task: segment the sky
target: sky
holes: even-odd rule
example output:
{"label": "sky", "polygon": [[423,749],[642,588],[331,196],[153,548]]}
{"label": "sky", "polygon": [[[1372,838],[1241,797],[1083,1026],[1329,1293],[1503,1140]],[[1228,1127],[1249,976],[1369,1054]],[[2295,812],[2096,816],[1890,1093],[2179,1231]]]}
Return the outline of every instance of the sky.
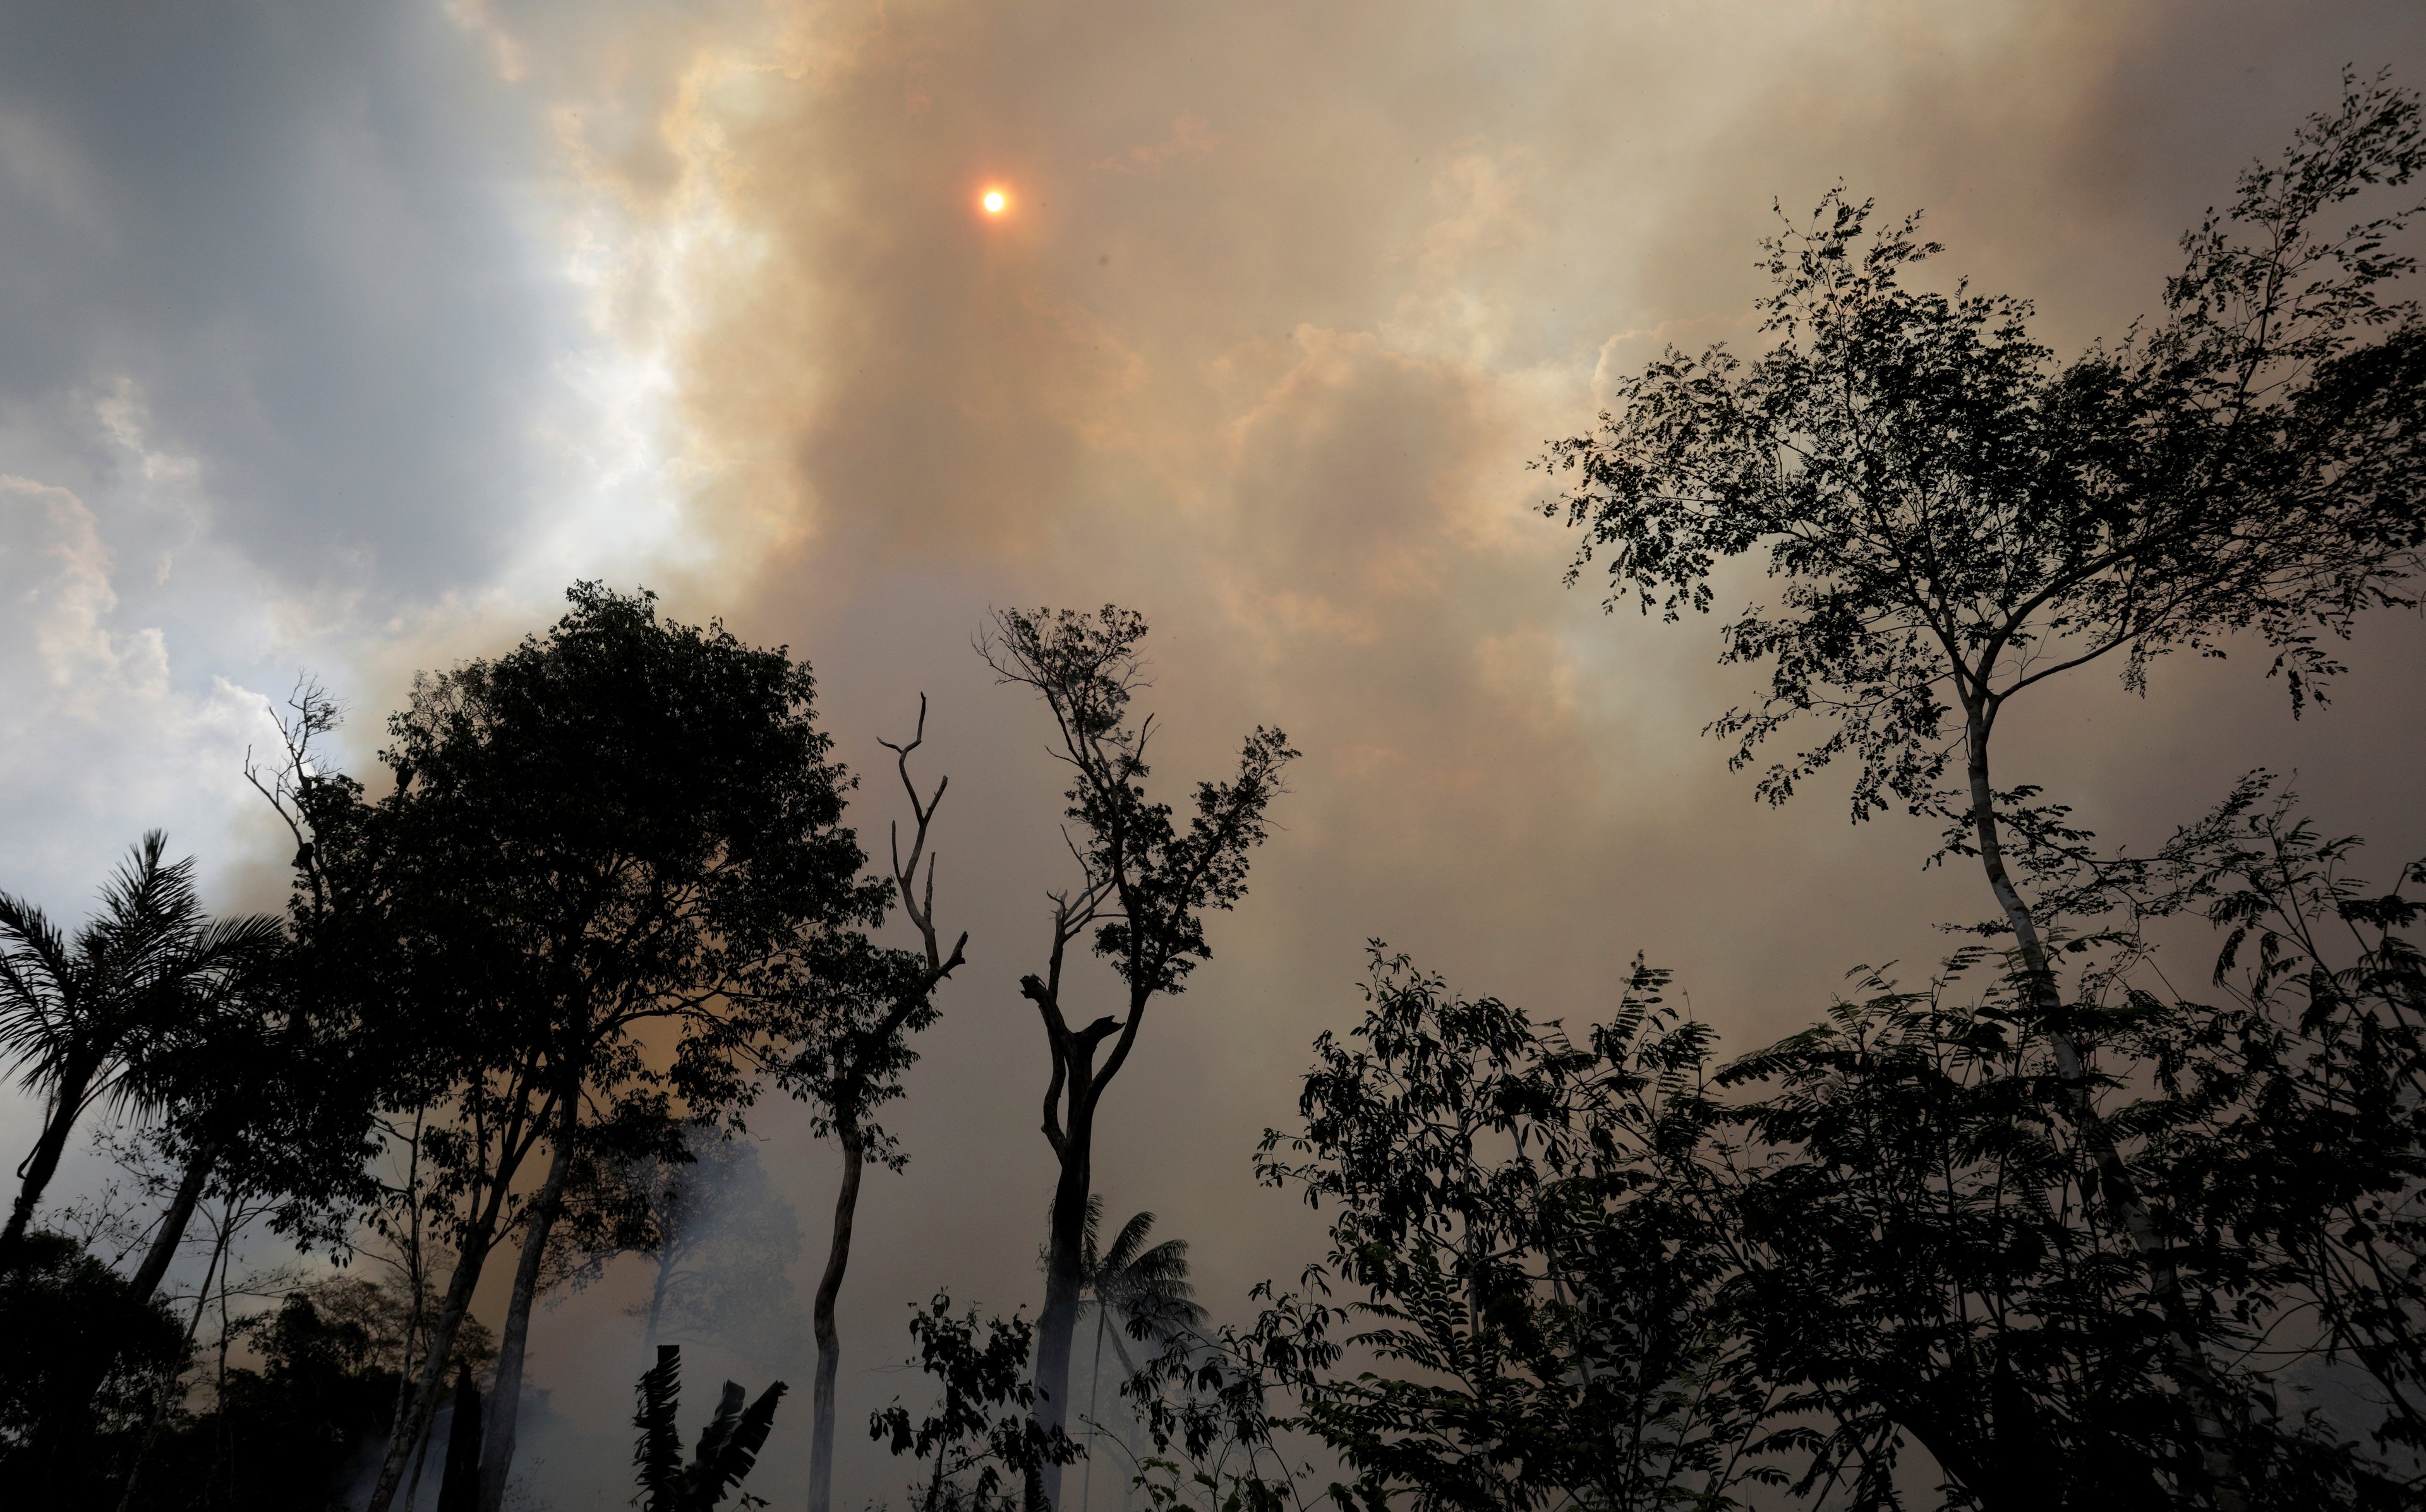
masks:
{"label": "sky", "polygon": [[[930,700],[927,771],[952,778],[938,830],[942,922],[972,941],[896,1120],[913,1164],[869,1180],[845,1310],[844,1427],[904,1391],[905,1305],[943,1286],[1001,1311],[1033,1305],[1050,1160],[1036,1124],[1047,1061],[1017,976],[1042,964],[1048,890],[1069,880],[1043,711],[990,676],[970,645],[995,607],[1124,603],[1146,614],[1166,783],[1221,775],[1253,725],[1279,725],[1302,751],[1250,890],[1188,994],[1156,1008],[1105,1112],[1096,1169],[1108,1210],[1189,1240],[1216,1316],[1318,1254],[1316,1218],[1251,1179],[1255,1137],[1290,1118],[1312,1038],[1353,1022],[1368,939],[1546,1018],[1591,1019],[1642,951],[1741,1050],[1808,1022],[1856,964],[1933,959],[1937,923],[1985,911],[1976,877],[1920,868],[1930,831],[1903,819],[1848,825],[1841,779],[1771,811],[1699,730],[1754,685],[1717,665],[1715,624],[1612,618],[1560,579],[1572,548],[1526,465],[1665,346],[1753,345],[1756,239],[1839,183],[1896,214],[1925,207],[1948,273],[2035,300],[2040,337],[2067,352],[2154,311],[2179,233],[2336,91],[2345,63],[2426,86],[2426,13],[2405,4],[1913,3],[1274,4],[469,0],[185,7],[19,0],[0,13],[0,884],[72,919],[140,831],[163,826],[229,910],[278,905],[283,837],[244,780],[277,700],[307,675],[341,699],[347,764],[366,769],[413,672],[496,651],[552,619],[574,579],[599,578],[811,660],[839,754],[867,776],[853,818],[872,839],[905,810],[879,748]],[[2005,759],[2118,842],[2151,844],[2257,764],[2290,772],[2326,827],[2368,835],[2378,876],[2426,846],[2411,778],[2426,720],[2426,626],[2386,616],[2364,624],[2336,706],[2295,723],[2255,657],[2161,666],[2144,700],[2093,671],[2022,717]],[[541,1313],[530,1371],[549,1402],[526,1452],[534,1487],[559,1505],[621,1504],[638,1278],[623,1271]],[[794,1107],[752,1120],[774,1185],[818,1246],[835,1164]],[[905,1472],[847,1431],[836,1492],[851,1504],[898,1493]],[[785,1502],[805,1480],[805,1437],[779,1432],[753,1488]],[[807,1360],[714,1358],[747,1379],[808,1380]],[[0,1093],[0,1139],[30,1144],[32,1106]],[[62,1200],[101,1190],[105,1162],[73,1165]]]}

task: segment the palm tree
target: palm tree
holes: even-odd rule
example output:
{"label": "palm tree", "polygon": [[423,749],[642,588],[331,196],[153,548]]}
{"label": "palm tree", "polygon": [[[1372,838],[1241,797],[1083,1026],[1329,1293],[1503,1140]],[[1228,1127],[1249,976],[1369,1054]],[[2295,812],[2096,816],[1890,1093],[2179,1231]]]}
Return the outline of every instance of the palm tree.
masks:
{"label": "palm tree", "polygon": [[[1098,1317],[1087,1417],[1089,1466],[1082,1481],[1082,1512],[1088,1508],[1092,1483],[1092,1443],[1098,1428],[1096,1410],[1103,1348],[1108,1339],[1127,1377],[1133,1377],[1138,1370],[1120,1336],[1124,1330],[1132,1340],[1159,1344],[1184,1329],[1202,1327],[1206,1313],[1193,1299],[1186,1240],[1170,1240],[1149,1247],[1146,1242],[1156,1218],[1153,1213],[1138,1213],[1120,1229],[1108,1247],[1098,1248],[1102,1197],[1092,1194],[1088,1202],[1081,1260],[1081,1310],[1092,1308]],[[1124,1319],[1121,1329],[1110,1327],[1114,1312]]]}
{"label": "palm tree", "polygon": [[148,832],[102,892],[100,911],[69,941],[38,907],[0,892],[0,1054],[22,1070],[21,1086],[45,1096],[44,1122],[34,1149],[17,1170],[22,1184],[0,1241],[0,1267],[11,1262],[79,1118],[102,1102],[148,1104],[156,1091],[144,1083],[153,1051],[226,1001],[251,963],[283,940],[280,920],[263,917],[206,922],[192,880],[193,861],[165,862],[166,835]]}

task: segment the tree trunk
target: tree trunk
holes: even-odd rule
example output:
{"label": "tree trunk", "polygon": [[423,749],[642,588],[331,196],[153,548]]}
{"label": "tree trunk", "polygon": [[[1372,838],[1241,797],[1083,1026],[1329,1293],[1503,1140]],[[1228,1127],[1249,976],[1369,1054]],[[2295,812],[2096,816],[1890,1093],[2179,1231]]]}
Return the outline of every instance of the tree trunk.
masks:
{"label": "tree trunk", "polygon": [[675,1263],[675,1254],[671,1244],[668,1241],[661,1250],[645,1325],[644,1346],[653,1349],[657,1342],[661,1327],[661,1318]]}
{"label": "tree trunk", "polygon": [[1098,1328],[1092,1360],[1090,1385],[1090,1408],[1086,1428],[1086,1438],[1088,1449],[1087,1469],[1082,1477],[1082,1496],[1080,1512],[1091,1512],[1092,1495],[1092,1452],[1099,1415],[1100,1363],[1108,1320],[1108,1308],[1102,1299],[1099,1290],[1095,1302],[1098,1314]]}
{"label": "tree trunk", "polygon": [[[1092,1109],[1076,1097],[1049,1221],[1045,1300],[1038,1324],[1034,1380],[1037,1395],[1033,1418],[1045,1432],[1066,1427],[1072,1343],[1083,1283],[1082,1263],[1087,1203],[1091,1182]],[[1043,1499],[1059,1512],[1062,1466],[1047,1463],[1039,1468]]]}
{"label": "tree trunk", "polygon": [[521,1160],[509,1152],[496,1174],[485,1212],[465,1235],[438,1317],[431,1326],[429,1342],[414,1390],[412,1412],[403,1430],[392,1437],[365,1512],[390,1512],[414,1448],[429,1432],[442,1390],[444,1371],[491,1247],[505,1195]]}
{"label": "tree trunk", "polygon": [[12,1263],[45,1189],[56,1173],[98,1066],[72,1063],[63,1075],[35,1148],[19,1170],[22,1184],[4,1231],[0,1230],[0,1267]]}
{"label": "tree trunk", "polygon": [[834,1121],[844,1158],[842,1179],[834,1209],[829,1258],[815,1295],[813,1319],[817,1356],[814,1392],[808,1512],[830,1512],[839,1351],[834,1309],[849,1261],[864,1165],[864,1140],[853,1118],[847,1114]]}
{"label": "tree trunk", "polygon": [[562,1098],[550,1168],[532,1210],[513,1283],[488,1403],[480,1469],[480,1512],[501,1512],[513,1449],[530,1313],[548,1238],[558,1213],[575,1138],[578,1101],[577,1088]]}
{"label": "tree trunk", "polygon": [[2171,1252],[2095,1108],[2077,1043],[2061,1023],[2062,1001],[2047,951],[2030,910],[2013,883],[2005,864],[1987,758],[1987,729],[1976,714],[1969,719],[1967,766],[1976,842],[1986,877],[2014,936],[2033,1007],[2046,1026],[2065,1105],[2097,1168],[2104,1204],[2140,1257],[2168,1327],[2172,1371],[2197,1440],[2200,1472],[2220,1512],[2245,1512],[2249,1500],[2231,1447],[2220,1384],[2193,1330],[2191,1315]]}
{"label": "tree trunk", "polygon": [[471,1378],[469,1364],[460,1365],[437,1504],[436,1512],[476,1512],[479,1493],[482,1407],[479,1392]]}
{"label": "tree trunk", "polygon": [[173,1260],[220,1150],[215,1141],[198,1149],[188,1162],[179,1186],[162,1218],[144,1259],[129,1283],[130,1294],[137,1302],[148,1301],[157,1289]]}
{"label": "tree trunk", "polygon": [[[425,1430],[415,1442],[412,1462],[411,1473],[405,1485],[403,1504],[407,1512],[414,1512],[418,1505],[418,1489],[425,1473],[427,1457],[432,1441],[432,1431]],[[449,1432],[451,1437],[454,1420],[450,1414]],[[468,1375],[468,1366],[459,1368]],[[442,1465],[442,1488],[443,1491],[444,1469]],[[470,1510],[470,1504],[466,1503],[466,1512]],[[477,1488],[475,1483],[475,1500]]]}

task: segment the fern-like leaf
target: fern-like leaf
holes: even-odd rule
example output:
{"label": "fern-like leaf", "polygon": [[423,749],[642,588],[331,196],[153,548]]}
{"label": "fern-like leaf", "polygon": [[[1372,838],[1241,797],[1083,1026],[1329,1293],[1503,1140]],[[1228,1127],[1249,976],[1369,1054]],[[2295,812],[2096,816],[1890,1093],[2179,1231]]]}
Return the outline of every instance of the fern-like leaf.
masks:
{"label": "fern-like leaf", "polygon": [[681,1512],[684,1488],[683,1465],[676,1417],[679,1400],[680,1346],[669,1344],[657,1346],[657,1364],[640,1376],[638,1391],[639,1405],[633,1424],[639,1432],[634,1457],[644,1512]]}

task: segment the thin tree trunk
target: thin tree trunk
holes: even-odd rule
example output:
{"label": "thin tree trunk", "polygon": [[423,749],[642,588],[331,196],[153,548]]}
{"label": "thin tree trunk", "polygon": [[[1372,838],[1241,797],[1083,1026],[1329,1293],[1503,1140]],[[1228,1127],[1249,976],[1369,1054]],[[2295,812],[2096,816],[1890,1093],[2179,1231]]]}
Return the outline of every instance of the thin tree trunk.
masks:
{"label": "thin tree trunk", "polygon": [[1086,1429],[1088,1448],[1087,1468],[1082,1476],[1081,1512],[1091,1512],[1092,1452],[1097,1428],[1100,1365],[1107,1322],[1107,1309],[1099,1292],[1095,1303],[1098,1313],[1098,1329],[1091,1366],[1090,1407]]}
{"label": "thin tree trunk", "polygon": [[[1121,1505],[1124,1511],[1130,1505],[1134,1486],[1134,1471],[1139,1459],[1139,1453],[1132,1445],[1130,1435],[1139,1426],[1135,1412],[1124,1408],[1124,1414],[1111,1437],[1123,1450],[1125,1470],[1121,1482]],[[1128,1354],[1119,1329],[1108,1329],[1104,1336],[1108,1339],[1125,1381],[1135,1379],[1139,1373],[1137,1365]]]}
{"label": "thin tree trunk", "polygon": [[216,1140],[198,1149],[188,1162],[180,1183],[141,1263],[129,1283],[130,1294],[137,1303],[150,1300],[175,1257],[220,1150]]}
{"label": "thin tree trunk", "polygon": [[670,1241],[661,1251],[646,1321],[644,1345],[653,1349],[657,1341],[661,1326],[661,1318],[675,1263],[675,1255]]}
{"label": "thin tree trunk", "polygon": [[480,1512],[501,1512],[512,1456],[530,1313],[547,1242],[558,1213],[575,1138],[578,1102],[577,1088],[562,1096],[550,1167],[531,1213],[516,1271],[486,1412],[480,1468]]}
{"label": "thin tree trunk", "polygon": [[[404,1191],[409,1217],[404,1243],[404,1269],[410,1298],[397,1363],[397,1388],[390,1429],[392,1440],[403,1434],[411,1407],[414,1347],[426,1318],[428,1298],[421,1231],[422,1222],[418,1173],[426,1108],[416,1108]],[[417,1488],[420,1462],[416,1456],[412,1485]],[[409,1512],[414,1500],[410,1488],[405,1502]]]}
{"label": "thin tree trunk", "polygon": [[2197,1440],[2199,1469],[2220,1512],[2246,1512],[2248,1497],[2230,1442],[2220,1385],[2192,1327],[2191,1315],[2172,1254],[2094,1105],[2077,1043],[2061,1023],[2062,1004],[2051,963],[2034,917],[2012,882],[2004,861],[1988,765],[1986,727],[1976,715],[1969,722],[1967,765],[1976,841],[1988,882],[2014,934],[2033,1007],[2046,1024],[2058,1070],[2060,1089],[2074,1122],[2095,1165],[2105,1203],[2141,1259],[2166,1322],[2172,1370]]}
{"label": "thin tree trunk", "polygon": [[835,1204],[829,1258],[815,1295],[813,1319],[817,1356],[814,1392],[808,1512],[830,1512],[837,1383],[840,1349],[834,1316],[836,1299],[847,1270],[864,1167],[864,1141],[853,1116],[846,1112],[834,1124],[844,1157],[842,1179]]}
{"label": "thin tree trunk", "polygon": [[73,1065],[63,1075],[35,1148],[18,1171],[22,1183],[5,1230],[0,1231],[0,1266],[13,1263],[41,1197],[56,1173],[98,1066]]}
{"label": "thin tree trunk", "polygon": [[[486,1201],[476,1221],[466,1226],[439,1316],[432,1325],[429,1343],[413,1391],[413,1407],[405,1431],[392,1436],[365,1512],[390,1512],[416,1444],[426,1440],[445,1388],[445,1369],[493,1245],[512,1182],[529,1148],[522,1142],[521,1111],[526,1104],[515,1103],[517,1110],[500,1132],[497,1170],[484,1177]],[[543,1120],[552,1109],[552,1103],[543,1104],[536,1117]],[[480,1202],[483,1186],[474,1186],[473,1201]],[[528,1088],[518,1086],[514,1096],[526,1099]]]}
{"label": "thin tree trunk", "polygon": [[[939,1512],[946,1462],[949,1453],[948,1443],[939,1440],[935,1445],[935,1464],[926,1503],[925,1512]],[[953,1418],[954,1400],[947,1387],[945,1407],[945,1417],[947,1422]]]}
{"label": "thin tree trunk", "polygon": [[[128,1512],[133,1505],[139,1477],[163,1431],[167,1411],[176,1381],[174,1377],[162,1381],[154,1396],[145,1438],[129,1471],[117,1512]],[[212,1284],[225,1257],[231,1234],[223,1224],[218,1232],[184,1340],[184,1354],[189,1357],[198,1335],[200,1322],[208,1306]]]}
{"label": "thin tree trunk", "polygon": [[499,1208],[512,1173],[509,1168],[500,1175],[479,1223],[466,1233],[464,1247],[460,1250],[438,1317],[432,1325],[406,1431],[393,1436],[366,1512],[390,1512],[415,1445],[429,1430],[442,1391],[446,1357],[450,1354],[489,1252]]}

